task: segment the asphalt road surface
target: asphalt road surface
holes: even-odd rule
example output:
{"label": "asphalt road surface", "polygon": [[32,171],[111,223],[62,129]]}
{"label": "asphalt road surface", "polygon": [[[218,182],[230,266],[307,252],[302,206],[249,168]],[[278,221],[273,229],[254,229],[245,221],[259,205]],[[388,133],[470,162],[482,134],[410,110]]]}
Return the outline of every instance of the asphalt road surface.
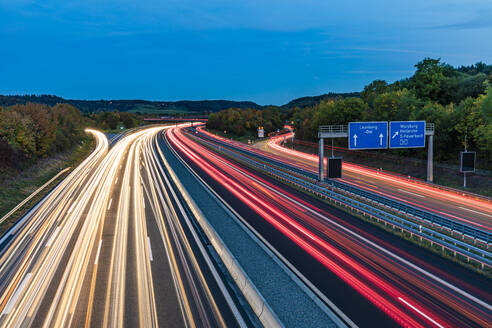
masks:
{"label": "asphalt road surface", "polygon": [[97,147],[93,153],[5,235],[1,241],[0,260],[0,325],[6,327],[38,326],[43,327],[154,327],[161,326],[184,327],[230,327],[246,325],[228,291],[222,287],[206,262],[207,254],[201,252],[190,228],[184,224],[184,212],[167,179],[154,145],[157,134],[168,127],[155,127],[137,131],[123,137],[110,149],[106,138],[101,132],[91,131],[97,141]]}

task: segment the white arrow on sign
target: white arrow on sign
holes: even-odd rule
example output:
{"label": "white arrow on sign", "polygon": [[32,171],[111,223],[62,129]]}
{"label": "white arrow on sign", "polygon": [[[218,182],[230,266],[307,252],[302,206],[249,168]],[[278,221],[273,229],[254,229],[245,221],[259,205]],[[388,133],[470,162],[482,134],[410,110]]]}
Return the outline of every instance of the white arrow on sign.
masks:
{"label": "white arrow on sign", "polygon": [[355,134],[353,135],[354,143],[354,147],[358,146],[357,145],[356,140],[357,142],[357,134]]}
{"label": "white arrow on sign", "polygon": [[392,137],[393,140],[396,136],[398,136],[399,132],[397,130]]}
{"label": "white arrow on sign", "polygon": [[380,140],[380,146],[382,146],[383,140],[383,135],[381,132],[379,136]]}

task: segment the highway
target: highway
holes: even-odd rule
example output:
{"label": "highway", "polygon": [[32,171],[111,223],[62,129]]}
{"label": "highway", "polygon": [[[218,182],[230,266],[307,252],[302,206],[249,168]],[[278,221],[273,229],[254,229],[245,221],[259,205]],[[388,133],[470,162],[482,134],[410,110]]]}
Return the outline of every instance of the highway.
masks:
{"label": "highway", "polygon": [[492,321],[492,300],[490,280],[453,263],[296,190],[281,184],[270,178],[226,158],[195,142],[195,137],[178,129],[169,129],[166,133],[166,140],[194,170],[201,177],[263,237],[360,327],[388,327],[393,326],[416,327],[488,327]]}
{"label": "highway", "polygon": [[[488,231],[492,231],[492,202],[485,199],[474,198],[449,190],[444,190],[426,183],[416,181],[388,172],[381,172],[377,170],[352,163],[343,162],[342,181],[361,189],[365,190],[421,208],[463,223],[470,224]],[[256,153],[261,156],[285,163],[315,175],[318,175],[318,156],[283,147],[279,143],[284,140],[284,136],[278,136],[257,144],[253,147],[213,135],[200,128],[201,132],[212,138],[226,142],[234,147]]]}
{"label": "highway", "polygon": [[191,226],[185,224],[186,213],[164,172],[155,143],[158,133],[167,127],[152,127],[123,136],[110,150],[107,138],[101,132],[90,130],[97,142],[96,150],[46,197],[5,234],[0,243],[0,327],[42,326],[47,327],[153,327],[162,326],[185,327],[231,327],[247,325],[228,291],[193,232]]}
{"label": "highway", "polygon": [[359,327],[485,327],[492,323],[492,285],[489,279],[466,269],[325,203],[218,154],[198,143],[197,137],[183,130],[183,126],[153,126],[122,135],[111,147],[104,133],[88,129],[97,141],[95,151],[0,238],[0,327],[159,327],[244,327],[252,325],[250,310],[237,298],[197,229],[193,216],[163,165],[163,143],[174,150],[208,186],[215,193],[291,267],[312,285],[313,290],[322,299],[328,298]]}

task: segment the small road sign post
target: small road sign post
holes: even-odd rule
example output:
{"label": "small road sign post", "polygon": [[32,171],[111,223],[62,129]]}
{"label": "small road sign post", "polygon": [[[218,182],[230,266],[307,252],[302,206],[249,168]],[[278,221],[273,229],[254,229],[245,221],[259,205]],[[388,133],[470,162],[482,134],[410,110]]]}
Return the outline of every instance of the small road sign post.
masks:
{"label": "small road sign post", "polygon": [[318,171],[319,180],[322,181],[324,180],[324,139],[322,138],[320,138],[319,143],[319,147],[318,151],[319,157],[319,161],[318,165],[319,173]]}
{"label": "small road sign post", "polygon": [[460,170],[464,175],[464,180],[463,187],[466,188],[466,173],[469,172],[475,172],[475,170],[476,152],[470,151],[465,150],[465,151],[460,152],[460,161],[461,165],[460,166]]}
{"label": "small road sign post", "polygon": [[258,126],[258,138],[264,138],[264,129],[261,125],[259,128]]}
{"label": "small road sign post", "polygon": [[353,150],[370,149],[384,149],[388,148],[388,122],[350,122],[348,128],[348,139],[349,149]]}
{"label": "small road sign post", "polygon": [[390,137],[389,148],[425,148],[426,121],[391,121],[390,124],[390,131],[389,135]]}
{"label": "small road sign post", "polygon": [[329,157],[327,163],[328,164],[327,171],[327,177],[328,179],[341,178],[342,176],[342,158],[340,157]]}
{"label": "small road sign post", "polygon": [[347,138],[348,134],[347,129],[347,125],[329,125],[327,126],[320,126],[318,134],[319,142],[319,180],[322,181],[325,179],[323,174],[324,170],[324,138],[332,138],[332,158],[333,156],[333,138]]}

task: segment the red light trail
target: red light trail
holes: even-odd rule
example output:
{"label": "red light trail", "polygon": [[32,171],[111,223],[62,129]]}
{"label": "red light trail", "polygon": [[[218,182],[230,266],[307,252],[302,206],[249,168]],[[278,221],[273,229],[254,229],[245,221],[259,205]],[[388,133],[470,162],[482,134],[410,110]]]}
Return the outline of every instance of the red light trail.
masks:
{"label": "red light trail", "polygon": [[[431,274],[424,276],[394,259],[387,256],[378,249],[364,243],[363,238],[356,238],[336,226],[328,224],[326,220],[333,220],[341,224],[344,220],[310,204],[277,186],[269,183],[255,174],[247,171],[192,141],[177,129],[167,131],[167,138],[173,146],[197,165],[205,172],[279,231],[344,281],[399,324],[406,327],[445,326],[460,326],[486,325],[490,320],[490,304],[480,300],[476,301],[465,292],[458,295]],[[371,238],[384,247],[385,243],[372,236]],[[401,251],[408,260],[413,258]],[[452,287],[460,291],[460,287]]]}

